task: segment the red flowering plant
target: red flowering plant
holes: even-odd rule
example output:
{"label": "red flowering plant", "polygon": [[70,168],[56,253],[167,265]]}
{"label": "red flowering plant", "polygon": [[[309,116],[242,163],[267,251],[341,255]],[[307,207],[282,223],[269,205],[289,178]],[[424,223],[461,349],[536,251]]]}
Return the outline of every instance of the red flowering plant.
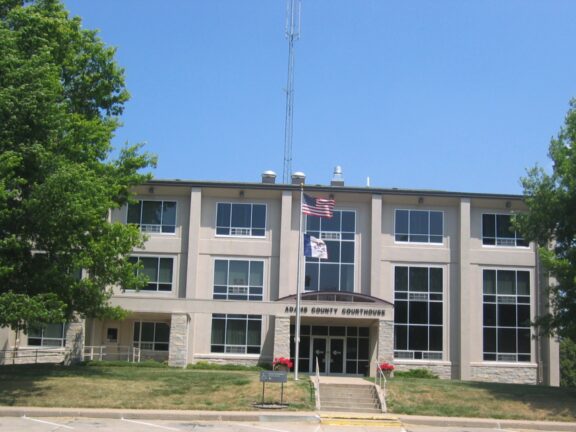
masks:
{"label": "red flowering plant", "polygon": [[291,359],[282,357],[277,357],[279,358],[275,358],[272,364],[274,369],[275,369],[280,365],[286,366],[288,369],[292,369],[293,365],[293,363]]}
{"label": "red flowering plant", "polygon": [[386,362],[382,362],[379,366],[380,369],[384,372],[392,372],[395,368],[393,364]]}

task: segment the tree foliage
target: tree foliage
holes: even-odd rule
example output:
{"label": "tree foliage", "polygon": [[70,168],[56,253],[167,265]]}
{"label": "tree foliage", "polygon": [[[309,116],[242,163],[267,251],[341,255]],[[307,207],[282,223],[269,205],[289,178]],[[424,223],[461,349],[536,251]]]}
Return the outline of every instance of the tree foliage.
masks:
{"label": "tree foliage", "polygon": [[525,201],[529,209],[528,213],[517,217],[517,226],[527,240],[537,241],[542,264],[554,279],[550,286],[551,312],[539,318],[538,323],[549,332],[576,339],[576,99],[573,99],[564,124],[556,138],[552,139],[549,148],[549,156],[553,163],[553,172],[549,174],[539,167],[533,167],[522,181],[524,189]]}
{"label": "tree foliage", "polygon": [[576,342],[569,338],[563,338],[560,343],[560,385],[566,387],[572,387],[576,388]]}
{"label": "tree foliage", "polygon": [[[101,317],[118,315],[119,310],[108,305],[113,284],[134,289],[142,285],[127,257],[134,247],[142,244],[142,235],[135,227],[108,222],[109,210],[128,203],[131,187],[149,179],[141,170],[154,164],[154,159],[141,151],[139,145],[124,147],[115,159],[111,158],[112,151],[111,140],[128,97],[125,87],[123,70],[114,61],[115,51],[100,40],[95,32],[83,29],[79,18],[71,18],[59,0],[40,0],[34,1],[0,0],[0,326],[20,327],[26,331],[26,322],[46,320],[61,321],[76,313],[85,316]],[[78,277],[83,268],[84,278]]]}

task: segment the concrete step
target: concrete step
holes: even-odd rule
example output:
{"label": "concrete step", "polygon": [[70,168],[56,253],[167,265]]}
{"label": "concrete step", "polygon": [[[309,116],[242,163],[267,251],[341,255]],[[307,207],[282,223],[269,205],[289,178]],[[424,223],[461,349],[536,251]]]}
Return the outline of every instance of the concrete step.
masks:
{"label": "concrete step", "polygon": [[381,407],[374,386],[369,384],[363,385],[328,384],[320,384],[320,402],[322,411],[346,412],[381,413]]}
{"label": "concrete step", "polygon": [[381,410],[376,408],[353,407],[351,406],[328,406],[326,407],[322,406],[320,411],[327,412],[345,412],[366,413],[370,413],[377,414],[381,413]]}

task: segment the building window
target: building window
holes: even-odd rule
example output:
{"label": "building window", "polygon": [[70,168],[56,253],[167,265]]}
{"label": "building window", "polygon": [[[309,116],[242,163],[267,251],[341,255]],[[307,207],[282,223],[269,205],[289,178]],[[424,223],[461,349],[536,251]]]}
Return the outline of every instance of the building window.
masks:
{"label": "building window", "polygon": [[136,321],[134,324],[134,329],[133,346],[143,350],[162,351],[169,351],[170,325],[162,322],[150,322]]}
{"label": "building window", "polygon": [[397,209],[395,212],[395,240],[398,242],[421,243],[427,243],[442,244],[443,240],[443,212],[439,211],[415,210],[405,210]]}
{"label": "building window", "polygon": [[176,221],[176,201],[146,201],[142,200],[128,206],[127,223],[135,224],[139,226],[142,232],[155,233],[175,233]]}
{"label": "building window", "polygon": [[262,319],[260,315],[212,314],[211,352],[216,353],[260,354],[261,344],[261,333]]}
{"label": "building window", "polygon": [[334,210],[332,218],[324,218],[313,216],[306,216],[306,232],[310,235],[323,240],[327,245],[328,259],[322,259],[310,257],[306,257],[305,278],[305,291],[354,291],[355,243],[355,219],[356,213],[352,211]]}
{"label": "building window", "polygon": [[415,359],[442,360],[443,338],[443,268],[429,267],[416,267],[396,266],[395,271],[395,301],[394,311],[395,321],[394,325],[395,331],[395,359]]}
{"label": "building window", "polygon": [[266,205],[262,204],[228,203],[217,203],[217,210],[216,234],[223,236],[258,237],[265,237],[266,213]]}
{"label": "building window", "polygon": [[263,300],[263,282],[264,278],[263,274],[264,262],[257,260],[238,260],[216,259],[214,267],[214,285],[213,298],[227,300]]}
{"label": "building window", "polygon": [[482,239],[483,245],[502,246],[513,246],[527,247],[528,243],[515,231],[512,225],[512,217],[508,214],[482,214]]}
{"label": "building window", "polygon": [[118,342],[118,328],[107,328],[106,337],[106,342],[109,343],[114,343],[114,344]]}
{"label": "building window", "polygon": [[529,362],[531,358],[531,340],[530,325],[531,321],[530,300],[530,273],[526,271],[504,270],[483,270],[483,358],[487,361]]}
{"label": "building window", "polygon": [[65,324],[61,323],[56,324],[47,324],[39,328],[30,329],[28,333],[28,346],[38,346],[61,347],[65,346]]}
{"label": "building window", "polygon": [[147,257],[138,256],[129,258],[130,262],[139,264],[143,267],[137,270],[137,274],[144,275],[148,278],[148,284],[142,288],[142,290],[149,291],[168,292],[172,291],[173,279],[173,258]]}

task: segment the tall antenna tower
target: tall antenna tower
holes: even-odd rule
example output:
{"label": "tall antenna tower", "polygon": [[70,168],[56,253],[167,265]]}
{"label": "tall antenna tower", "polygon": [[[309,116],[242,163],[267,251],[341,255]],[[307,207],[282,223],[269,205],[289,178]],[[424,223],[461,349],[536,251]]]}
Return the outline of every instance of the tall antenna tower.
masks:
{"label": "tall antenna tower", "polygon": [[293,129],[293,115],[294,93],[294,42],[299,39],[301,19],[300,15],[301,9],[301,0],[287,0],[286,7],[286,24],[285,33],[288,40],[289,51],[288,52],[288,69],[286,91],[285,135],[284,146],[283,183],[290,183],[290,178],[292,170],[292,151]]}

